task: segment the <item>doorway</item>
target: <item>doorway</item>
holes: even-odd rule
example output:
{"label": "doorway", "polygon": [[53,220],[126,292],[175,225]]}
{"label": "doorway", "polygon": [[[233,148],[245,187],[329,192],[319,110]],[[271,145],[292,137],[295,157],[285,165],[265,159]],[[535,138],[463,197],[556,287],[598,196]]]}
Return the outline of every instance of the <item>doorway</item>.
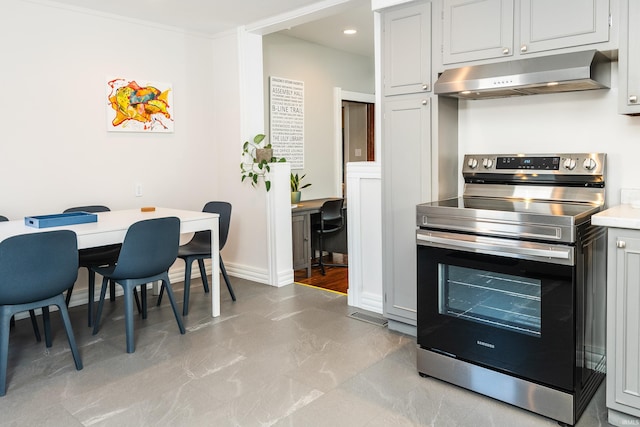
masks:
{"label": "doorway", "polygon": [[373,94],[345,91],[338,87],[334,87],[334,133],[336,176],[337,187],[335,191],[335,195],[347,196],[346,184],[347,180],[346,171],[346,162],[363,161],[375,161],[379,148],[375,146],[374,123],[375,109],[375,98]]}
{"label": "doorway", "polygon": [[342,169],[342,196],[346,198],[346,163],[351,162],[375,161],[374,128],[374,103],[351,101],[346,100],[342,102],[342,127],[343,143],[342,150],[343,154]]}

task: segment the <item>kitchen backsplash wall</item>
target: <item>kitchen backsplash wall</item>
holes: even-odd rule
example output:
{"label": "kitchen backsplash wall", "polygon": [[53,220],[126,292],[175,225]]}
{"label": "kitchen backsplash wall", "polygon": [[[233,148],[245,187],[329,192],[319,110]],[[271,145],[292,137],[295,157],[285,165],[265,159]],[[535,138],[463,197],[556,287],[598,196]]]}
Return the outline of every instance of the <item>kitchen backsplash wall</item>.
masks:
{"label": "kitchen backsplash wall", "polygon": [[475,101],[461,101],[459,105],[459,166],[465,153],[553,153],[576,152],[603,152],[607,154],[606,197],[607,207],[621,203],[621,188],[638,187],[640,178],[638,171],[640,155],[640,117],[620,115],[617,110],[617,63],[612,63],[612,89]]}

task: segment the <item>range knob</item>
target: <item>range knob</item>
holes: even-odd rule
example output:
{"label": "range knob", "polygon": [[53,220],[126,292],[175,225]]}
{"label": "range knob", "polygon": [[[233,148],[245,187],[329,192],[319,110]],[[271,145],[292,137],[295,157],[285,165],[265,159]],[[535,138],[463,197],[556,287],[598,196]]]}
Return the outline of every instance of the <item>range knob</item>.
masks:
{"label": "range knob", "polygon": [[493,165],[493,160],[488,158],[484,158],[486,159],[483,159],[483,167],[486,169],[490,169]]}
{"label": "range knob", "polygon": [[592,170],[596,168],[597,164],[595,160],[591,158],[586,158],[583,164],[583,167],[588,170]]}
{"label": "range knob", "polygon": [[478,165],[478,160],[474,158],[470,158],[467,163],[468,167],[472,169],[476,169]]}
{"label": "range knob", "polygon": [[576,165],[576,161],[574,159],[566,158],[563,165],[565,169],[570,170],[571,170],[575,169]]}

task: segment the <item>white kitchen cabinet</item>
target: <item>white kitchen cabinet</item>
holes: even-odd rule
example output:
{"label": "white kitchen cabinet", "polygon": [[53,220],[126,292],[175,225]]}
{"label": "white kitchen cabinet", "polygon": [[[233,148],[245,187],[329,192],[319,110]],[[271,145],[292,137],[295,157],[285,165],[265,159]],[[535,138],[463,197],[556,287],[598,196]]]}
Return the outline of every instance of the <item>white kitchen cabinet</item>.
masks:
{"label": "white kitchen cabinet", "polygon": [[431,3],[424,2],[389,11],[384,14],[383,29],[384,51],[385,56],[384,67],[384,96],[425,92],[431,91]]}
{"label": "white kitchen cabinet", "polygon": [[504,57],[515,58],[535,53],[575,47],[596,48],[601,50],[615,48],[610,42],[610,0],[564,0],[560,2],[553,0],[443,0],[442,20],[442,44],[443,64],[453,64]]}
{"label": "white kitchen cabinet", "polygon": [[415,327],[417,302],[416,283],[416,205],[431,199],[431,101],[428,96],[422,96],[418,94],[398,97],[386,97],[384,103],[382,162],[382,214],[383,232],[382,239],[383,263],[384,315],[389,321],[390,328],[394,328],[394,321]]}
{"label": "white kitchen cabinet", "polygon": [[436,77],[432,67],[432,40],[433,30],[432,9],[436,3],[420,0],[383,9],[380,16],[381,36],[381,62],[378,68],[382,72],[380,91],[383,95],[381,110],[382,234],[383,315],[388,319],[388,327],[415,336],[417,312],[416,205],[442,197],[450,197],[456,193],[458,184],[457,121],[457,99],[432,96],[431,83]]}
{"label": "white kitchen cabinet", "polygon": [[605,43],[609,40],[609,25],[610,19],[609,0],[521,0],[520,21],[520,36],[519,53],[525,54],[577,46]]}
{"label": "white kitchen cabinet", "polygon": [[514,0],[443,0],[442,23],[443,33],[442,44],[443,64],[447,64],[494,58],[513,55],[513,48]]}
{"label": "white kitchen cabinet", "polygon": [[640,24],[640,2],[635,1],[624,0],[620,2],[620,35],[619,58],[619,107],[618,109],[621,114],[640,114]]}
{"label": "white kitchen cabinet", "polygon": [[640,424],[640,266],[640,230],[609,228],[608,240],[607,341],[607,359],[606,396],[610,423],[619,426]]}

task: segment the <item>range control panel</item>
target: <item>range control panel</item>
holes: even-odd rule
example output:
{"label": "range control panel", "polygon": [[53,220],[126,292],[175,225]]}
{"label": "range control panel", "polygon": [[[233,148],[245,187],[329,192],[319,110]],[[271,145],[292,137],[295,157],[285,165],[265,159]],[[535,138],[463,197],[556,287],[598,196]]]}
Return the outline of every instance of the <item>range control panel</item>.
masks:
{"label": "range control panel", "polygon": [[480,174],[484,173],[499,174],[538,174],[583,175],[603,175],[605,163],[606,153],[575,153],[573,154],[468,154],[464,156],[463,174]]}

